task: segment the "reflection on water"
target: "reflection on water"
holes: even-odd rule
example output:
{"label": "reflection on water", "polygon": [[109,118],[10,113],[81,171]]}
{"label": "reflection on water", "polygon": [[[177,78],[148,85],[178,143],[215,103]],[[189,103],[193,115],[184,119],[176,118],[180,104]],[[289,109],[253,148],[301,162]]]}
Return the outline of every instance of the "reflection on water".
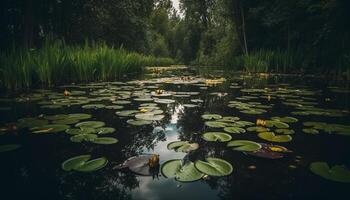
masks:
{"label": "reflection on water", "polygon": [[[31,135],[27,130],[14,134],[5,134],[1,136],[1,144],[19,143],[23,146],[16,151],[0,154],[2,160],[1,164],[2,190],[6,199],[21,199],[25,198],[48,199],[160,199],[244,199],[248,198],[261,199],[282,199],[299,199],[320,197],[325,198],[347,194],[348,185],[328,181],[314,175],[307,169],[310,163],[316,161],[326,161],[332,164],[344,164],[350,166],[349,152],[350,137],[330,134],[309,135],[302,133],[303,121],[319,121],[349,125],[350,118],[348,113],[342,117],[333,117],[318,115],[296,117],[301,121],[292,126],[295,132],[292,142],[283,145],[294,152],[289,156],[280,160],[266,160],[250,156],[227,148],[225,143],[205,142],[201,136],[203,132],[214,130],[205,126],[201,115],[205,113],[216,113],[226,116],[237,116],[246,121],[254,122],[258,119],[267,119],[274,116],[290,116],[294,108],[286,105],[271,92],[267,98],[261,98],[262,94],[244,93],[240,89],[258,88],[276,90],[280,88],[288,88],[298,91],[318,91],[312,96],[320,108],[329,108],[348,111],[350,103],[348,92],[332,92],[324,80],[310,79],[305,80],[301,77],[286,77],[261,75],[256,77],[210,71],[203,75],[213,78],[225,76],[227,81],[214,87],[198,84],[166,84],[160,83],[152,84],[146,83],[124,89],[131,92],[136,86],[138,91],[153,91],[145,86],[151,86],[174,92],[195,92],[199,93],[189,97],[171,97],[177,103],[157,105],[165,112],[165,118],[148,126],[137,127],[126,124],[126,120],[115,115],[115,110],[100,109],[94,110],[82,110],[80,106],[65,107],[58,110],[41,109],[35,102],[24,102],[4,101],[6,105],[14,109],[10,112],[2,111],[1,124],[15,121],[19,118],[44,114],[73,113],[85,112],[93,115],[92,120],[104,121],[108,126],[116,128],[117,132],[111,136],[118,138],[119,142],[115,145],[94,145],[87,143],[73,144],[65,134]],[[193,161],[207,157],[217,157],[229,161],[233,166],[233,173],[225,177],[208,177],[192,183],[180,183],[171,178],[165,178],[159,172],[151,176],[138,176],[126,170],[119,171],[112,168],[130,157],[144,153],[160,155],[160,163],[173,159],[182,159],[186,156]],[[61,163],[68,158],[83,154],[91,154],[95,157],[106,156],[110,162],[106,167],[96,172],[85,174],[61,171]],[[268,112],[257,115],[242,114],[239,110],[227,106],[230,101],[243,96],[254,96],[250,101],[273,106]],[[188,154],[167,149],[168,143],[179,140],[197,142],[201,148]],[[231,135],[235,139],[243,139],[264,142],[253,133]],[[125,105],[125,110],[137,109],[137,104]],[[102,88],[116,88],[124,85],[111,86],[102,84]],[[197,104],[194,108],[185,107],[186,104]],[[105,104],[110,104],[109,100],[100,100]],[[202,101],[189,101],[192,99],[201,99]],[[172,74],[164,72],[163,77]],[[98,90],[89,88],[88,92]]]}

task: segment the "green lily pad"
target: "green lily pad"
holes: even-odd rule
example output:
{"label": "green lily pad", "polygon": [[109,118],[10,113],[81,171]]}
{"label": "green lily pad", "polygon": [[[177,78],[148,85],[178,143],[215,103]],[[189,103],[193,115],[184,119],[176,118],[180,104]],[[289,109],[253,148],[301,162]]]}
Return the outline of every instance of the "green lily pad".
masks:
{"label": "green lily pad", "polygon": [[235,123],[234,121],[233,126],[237,127],[241,127],[242,129],[242,127],[251,126],[255,124],[253,122],[245,121],[238,121],[236,122]]}
{"label": "green lily pad", "polygon": [[69,118],[73,118],[79,120],[84,120],[89,119],[93,116],[91,114],[79,113],[75,113],[73,114],[69,114],[68,116]]}
{"label": "green lily pad", "polygon": [[78,166],[80,167],[75,168],[74,170],[81,172],[91,172],[96,171],[106,166],[108,162],[108,160],[106,158],[102,157],[100,158],[99,158],[85,162],[83,163],[85,164]]}
{"label": "green lily pad", "polygon": [[323,178],[334,181],[339,182],[346,183],[350,183],[350,171],[344,166],[336,165],[331,168],[329,166],[326,162],[312,162],[310,166],[310,170],[315,174],[322,177]]}
{"label": "green lily pad", "polygon": [[161,172],[165,178],[170,178],[174,177],[176,181],[183,182],[191,182],[196,181],[200,179],[204,176],[204,174],[200,172],[195,168],[194,163],[189,161],[184,164],[183,164],[181,160],[169,160],[162,164],[161,168]]}
{"label": "green lily pad", "polygon": [[79,122],[79,120],[74,118],[68,118],[64,119],[52,121],[53,124],[63,124],[68,125],[75,124]]}
{"label": "green lily pad", "polygon": [[223,132],[207,132],[202,135],[202,138],[207,141],[213,141],[226,142],[231,140],[232,139],[231,135],[228,134]]}
{"label": "green lily pad", "polygon": [[120,110],[124,108],[124,106],[118,105],[110,105],[112,106],[108,106],[104,107],[107,109],[114,110]]}
{"label": "green lily pad", "polygon": [[83,127],[79,128],[72,128],[66,129],[66,131],[65,132],[70,135],[86,134],[91,134],[96,133],[96,130],[94,128],[86,127]]}
{"label": "green lily pad", "polygon": [[216,128],[223,128],[227,126],[228,124],[226,122],[214,121],[209,121],[205,122],[205,125],[209,127]]}
{"label": "green lily pad", "polygon": [[221,117],[223,116],[216,114],[205,114],[201,116],[203,120],[204,119],[207,120],[211,120],[215,119],[215,120],[223,118]]}
{"label": "green lily pad", "polygon": [[119,100],[111,102],[114,104],[123,105],[131,104],[131,101],[123,100]]}
{"label": "green lily pad", "polygon": [[31,132],[37,134],[54,133],[61,132],[66,130],[71,127],[70,126],[62,124],[63,125],[59,124],[50,124],[46,125],[32,128],[29,130],[33,131]]}
{"label": "green lily pad", "polygon": [[226,116],[222,118],[217,120],[217,121],[224,122],[233,123],[241,119],[238,117]]}
{"label": "green lily pad", "polygon": [[205,174],[212,176],[226,176],[231,174],[233,170],[233,169],[232,165],[228,162],[222,159],[214,158],[206,158],[206,160],[207,162],[199,160],[195,162],[195,166],[198,170],[199,171]]}
{"label": "green lily pad", "polygon": [[44,119],[51,120],[62,120],[68,118],[69,116],[65,114],[59,114],[57,115],[48,115],[44,116]]}
{"label": "green lily pad", "polygon": [[81,155],[69,159],[63,162],[61,166],[64,171],[69,171],[74,170],[78,168],[83,165],[87,161],[91,158],[91,155]]}
{"label": "green lily pad", "polygon": [[83,105],[82,108],[85,109],[100,109],[105,108],[105,105],[103,104],[85,104],[87,105]]}
{"label": "green lily pad", "polygon": [[0,153],[4,152],[13,151],[21,147],[21,145],[17,144],[8,144],[4,145],[0,145]]}
{"label": "green lily pad", "polygon": [[97,137],[97,135],[95,134],[80,134],[76,135],[74,135],[69,139],[73,142],[78,143],[84,142],[82,141],[90,142],[94,141]]}
{"label": "green lily pad", "polygon": [[302,129],[303,132],[309,134],[319,134],[319,131],[317,129],[309,128],[306,128]]}
{"label": "green lily pad", "polygon": [[280,121],[286,123],[294,123],[298,122],[298,119],[293,117],[272,117],[271,119],[276,121]]}
{"label": "green lily pad", "polygon": [[262,114],[268,111],[266,111],[266,110],[254,108],[249,108],[251,109],[242,110],[239,112],[246,114],[255,115]]}
{"label": "green lily pad", "polygon": [[113,144],[117,143],[119,141],[115,138],[109,137],[99,137],[101,138],[97,138],[92,141],[93,143],[98,144],[102,144],[106,145]]}
{"label": "green lily pad", "polygon": [[266,126],[269,127],[275,127],[281,129],[285,129],[289,128],[289,125],[286,123],[280,121],[274,120],[266,120]]}
{"label": "green lily pad", "polygon": [[162,115],[155,115],[152,113],[144,113],[140,114],[136,114],[135,117],[135,118],[139,120],[154,121],[159,121],[161,120],[166,116]]}
{"label": "green lily pad", "polygon": [[262,148],[262,146],[258,143],[252,141],[246,140],[232,140],[234,141],[230,141],[227,145],[229,147],[235,147],[232,149],[238,151],[242,151],[249,152],[256,151]]}
{"label": "green lily pad", "polygon": [[168,150],[175,150],[177,152],[183,152],[185,153],[198,149],[199,147],[198,143],[191,143],[187,141],[176,141],[169,143],[167,146]]}
{"label": "green lily pad", "polygon": [[267,132],[271,129],[269,129],[265,127],[257,126],[253,126],[255,127],[251,127],[247,128],[247,131],[254,132]]}
{"label": "green lily pad", "polygon": [[276,135],[272,132],[262,132],[257,135],[262,139],[272,142],[290,142],[292,139],[293,138],[289,135]]}
{"label": "green lily pad", "polygon": [[84,121],[86,122],[82,122],[75,125],[75,127],[86,127],[95,128],[99,128],[105,126],[105,123],[101,121]]}
{"label": "green lily pad", "polygon": [[224,130],[225,131],[229,133],[234,133],[239,134],[244,133],[247,131],[245,129],[238,127],[225,127]]}
{"label": "green lily pad", "polygon": [[124,110],[126,111],[122,111],[116,112],[117,115],[121,117],[131,117],[135,115],[137,113],[139,113],[139,110]]}
{"label": "green lily pad", "polygon": [[129,119],[128,121],[127,119],[127,123],[131,125],[137,126],[141,126],[148,125],[152,124],[154,122],[147,120],[140,120],[136,119],[138,120],[133,119]]}
{"label": "green lily pad", "polygon": [[175,100],[169,99],[155,99],[154,101],[155,103],[164,104],[170,104],[175,103]]}
{"label": "green lily pad", "polygon": [[100,127],[102,128],[98,128],[97,127],[96,132],[98,135],[109,134],[113,133],[117,130],[115,128],[109,127]]}

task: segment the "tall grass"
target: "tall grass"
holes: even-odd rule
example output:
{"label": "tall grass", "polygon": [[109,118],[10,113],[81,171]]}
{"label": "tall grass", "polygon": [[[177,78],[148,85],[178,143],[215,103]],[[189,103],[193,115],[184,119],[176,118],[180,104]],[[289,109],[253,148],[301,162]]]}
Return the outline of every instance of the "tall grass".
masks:
{"label": "tall grass", "polygon": [[118,80],[125,74],[133,72],[138,72],[142,70],[142,67],[149,66],[165,66],[174,64],[173,60],[169,58],[156,58],[152,56],[148,56],[141,54],[129,52],[121,48],[113,48],[109,47],[103,43],[87,43],[82,46],[72,46],[66,45],[62,40],[51,42],[47,41],[40,49],[25,49],[13,48],[6,52],[0,52],[0,87],[13,90],[32,87],[38,84],[49,87],[60,84],[75,82],[102,81]]}
{"label": "tall grass", "polygon": [[287,73],[291,73],[298,70],[302,67],[304,62],[303,57],[301,51],[282,51],[278,50],[274,51],[266,50],[259,50],[254,52],[253,52],[248,55],[244,55],[238,56],[233,58],[233,63],[229,63],[235,66],[234,67],[243,69],[249,72],[272,72]]}

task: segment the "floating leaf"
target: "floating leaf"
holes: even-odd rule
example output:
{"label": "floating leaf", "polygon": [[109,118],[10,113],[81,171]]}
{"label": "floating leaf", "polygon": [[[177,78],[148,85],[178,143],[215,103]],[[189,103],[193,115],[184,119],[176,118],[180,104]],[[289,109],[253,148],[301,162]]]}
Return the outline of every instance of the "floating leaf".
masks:
{"label": "floating leaf", "polygon": [[75,135],[70,138],[71,141],[76,143],[80,143],[84,141],[89,142],[90,142],[94,141],[97,137],[97,135],[95,134],[77,134],[79,135]]}
{"label": "floating leaf", "polygon": [[73,169],[80,172],[91,172],[96,171],[106,166],[108,162],[109,161],[105,158],[103,157],[88,161],[76,168]]}
{"label": "floating leaf", "polygon": [[231,140],[232,139],[231,135],[228,134],[223,132],[207,132],[202,135],[202,138],[207,141],[213,141],[226,142]]}
{"label": "floating leaf", "polygon": [[152,124],[152,121],[144,120],[140,120],[136,119],[138,120],[133,119],[129,119],[128,121],[127,119],[127,123],[131,125],[137,126],[141,126],[148,125]]}
{"label": "floating leaf", "polygon": [[84,109],[100,109],[105,107],[105,105],[103,104],[87,104],[81,107]]}
{"label": "floating leaf", "polygon": [[124,110],[126,111],[122,111],[116,112],[117,115],[121,117],[131,117],[135,115],[135,114],[141,112],[138,110]]}
{"label": "floating leaf", "polygon": [[172,142],[167,145],[167,148],[170,150],[174,149],[177,152],[183,152],[185,153],[198,149],[199,147],[198,143],[190,143],[187,141],[174,141],[176,142]]}
{"label": "floating leaf", "polygon": [[169,160],[162,164],[161,171],[164,177],[169,178],[170,178],[174,177],[176,181],[183,182],[189,182],[196,181],[202,178],[204,175],[195,168],[194,163],[189,161],[184,164],[183,165],[181,160]]}
{"label": "floating leaf", "polygon": [[294,123],[298,122],[298,119],[293,117],[272,117],[271,119],[276,121],[280,121],[286,123]]}
{"label": "floating leaf", "polygon": [[335,181],[337,182],[350,183],[350,171],[344,166],[336,165],[331,168],[329,166],[326,162],[312,162],[310,166],[310,170],[315,174],[329,180]]}
{"label": "floating leaf", "polygon": [[254,132],[268,132],[270,129],[264,127],[258,126],[253,126],[255,127],[251,127],[247,128],[247,131]]}
{"label": "floating leaf", "polygon": [[30,128],[46,125],[48,124],[48,121],[46,120],[34,118],[21,118],[23,119],[19,119],[17,124],[18,128]]}
{"label": "floating leaf", "polygon": [[98,135],[109,134],[114,133],[116,131],[115,128],[109,127],[100,127],[102,128],[98,128],[97,127],[96,132]]}
{"label": "floating leaf", "polygon": [[290,142],[292,139],[293,138],[289,135],[276,135],[272,132],[262,132],[258,134],[259,137],[265,140],[272,142]]}
{"label": "floating leaf", "polygon": [[225,127],[224,130],[225,131],[229,133],[236,133],[237,134],[244,133],[247,131],[245,129],[238,127]]}
{"label": "floating leaf", "polygon": [[269,127],[275,127],[281,129],[285,129],[289,128],[289,125],[283,122],[278,121],[274,120],[266,120],[266,126]]}
{"label": "floating leaf", "polygon": [[226,122],[214,121],[209,121],[205,122],[205,125],[209,127],[216,128],[223,128],[227,126],[228,124]]}
{"label": "floating leaf", "polygon": [[263,147],[258,143],[252,141],[246,140],[233,140],[235,141],[231,141],[226,145],[229,147],[234,147],[233,150],[240,151],[256,151]]}
{"label": "floating leaf", "polygon": [[306,128],[302,129],[303,132],[309,134],[319,134],[319,131],[317,129],[309,128]]}
{"label": "floating leaf", "polygon": [[65,133],[66,132],[68,134],[72,135],[85,134],[89,134],[96,133],[96,129],[88,127],[83,127],[79,128],[72,128],[66,129]]}
{"label": "floating leaf", "polygon": [[52,121],[53,124],[61,124],[68,125],[75,124],[79,122],[79,120],[74,118],[68,118],[64,119]]}
{"label": "floating leaf", "polygon": [[105,126],[105,123],[101,121],[84,121],[86,122],[82,122],[75,125],[75,127],[86,127],[95,128],[99,128]]}
{"label": "floating leaf", "polygon": [[50,124],[42,126],[38,127],[36,127],[29,129],[33,132],[32,133],[40,134],[49,133],[54,133],[61,132],[66,130],[71,127],[70,126],[62,124],[63,125],[57,124]]}
{"label": "floating leaf", "polygon": [[222,159],[216,158],[206,158],[206,162],[199,160],[195,162],[195,166],[198,170],[199,171],[205,174],[212,176],[226,176],[231,174],[233,170],[233,168],[231,164],[226,161]]}
{"label": "floating leaf", "polygon": [[85,165],[83,164],[91,158],[91,156],[89,155],[82,155],[78,156],[71,158],[67,160],[62,163],[62,169],[66,171],[69,171],[74,170],[79,167],[83,165]]}
{"label": "floating leaf", "polygon": [[117,143],[119,141],[115,138],[109,137],[99,137],[101,138],[97,138],[91,141],[92,142],[96,144],[102,144],[106,145],[113,144]]}
{"label": "floating leaf", "polygon": [[169,99],[155,99],[154,101],[155,103],[164,104],[170,104],[175,103],[175,100]]}
{"label": "floating leaf", "polygon": [[162,115],[155,115],[152,113],[141,113],[143,114],[139,114],[135,115],[135,118],[139,120],[154,121],[159,121],[161,120],[166,116]]}
{"label": "floating leaf", "polygon": [[223,116],[216,114],[205,114],[201,116],[203,118],[201,119],[210,120],[215,119],[215,120],[223,118],[221,117]]}

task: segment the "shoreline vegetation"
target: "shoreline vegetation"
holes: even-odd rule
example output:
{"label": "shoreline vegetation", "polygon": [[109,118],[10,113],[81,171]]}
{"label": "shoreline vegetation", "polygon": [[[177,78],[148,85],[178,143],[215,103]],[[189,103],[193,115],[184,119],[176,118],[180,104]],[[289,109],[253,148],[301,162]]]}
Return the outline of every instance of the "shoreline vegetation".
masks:
{"label": "shoreline vegetation", "polygon": [[142,68],[148,66],[168,66],[174,64],[174,60],[170,58],[162,58],[131,52],[121,48],[108,47],[106,44],[99,42],[86,43],[82,46],[71,46],[60,40],[45,42],[41,48],[37,49],[12,48],[11,50],[4,52],[0,52],[0,88],[11,90],[17,90],[30,88],[37,85],[41,85],[47,87],[51,87],[59,84],[88,82],[93,81],[104,81],[119,80],[126,74],[142,71]]}

